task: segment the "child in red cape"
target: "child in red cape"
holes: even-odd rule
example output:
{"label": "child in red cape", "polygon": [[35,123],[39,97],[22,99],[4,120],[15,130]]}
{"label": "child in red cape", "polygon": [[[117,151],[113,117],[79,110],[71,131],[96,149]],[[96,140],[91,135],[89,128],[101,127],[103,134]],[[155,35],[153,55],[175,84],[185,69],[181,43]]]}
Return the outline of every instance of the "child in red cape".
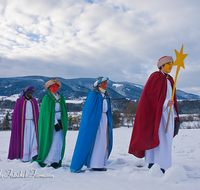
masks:
{"label": "child in red cape", "polygon": [[[172,159],[171,152],[173,137],[175,136],[174,131],[175,118],[179,122],[177,101],[175,93],[174,100],[171,100],[172,95],[172,91],[174,82],[172,77],[169,74],[171,71],[173,63],[173,58],[169,56],[164,56],[158,60],[157,64],[159,71],[152,73],[147,82],[143,90],[139,103],[137,111],[133,128],[132,135],[129,148],[129,153],[139,158],[145,157],[145,161],[149,164],[147,168],[151,168],[156,162],[159,165],[163,173],[172,165]],[[170,106],[172,106],[172,113],[170,117],[168,132],[166,134],[165,132],[169,110]]]}

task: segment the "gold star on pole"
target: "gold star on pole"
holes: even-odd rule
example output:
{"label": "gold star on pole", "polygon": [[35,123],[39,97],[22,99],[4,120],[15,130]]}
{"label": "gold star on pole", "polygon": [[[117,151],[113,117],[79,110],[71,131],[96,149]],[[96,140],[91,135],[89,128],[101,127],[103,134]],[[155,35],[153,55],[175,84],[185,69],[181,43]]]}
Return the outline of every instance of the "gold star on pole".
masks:
{"label": "gold star on pole", "polygon": [[[177,58],[173,64],[173,66],[177,65],[177,68],[175,78],[173,89],[172,93],[172,97],[171,100],[175,99],[174,98],[175,89],[177,80],[178,72],[179,74],[180,67],[183,67],[185,70],[184,62],[183,62],[186,57],[188,54],[183,54],[183,45],[182,45],[180,53],[175,49],[176,57]],[[170,107],[169,113],[168,117],[167,124],[165,132],[166,134],[168,130],[168,126],[171,112],[172,107]]]}
{"label": "gold star on pole", "polygon": [[183,54],[183,45],[182,45],[180,53],[175,49],[176,56],[177,58],[174,63],[173,66],[177,65],[177,67],[183,67],[185,70],[184,62],[183,62],[186,57],[188,54]]}

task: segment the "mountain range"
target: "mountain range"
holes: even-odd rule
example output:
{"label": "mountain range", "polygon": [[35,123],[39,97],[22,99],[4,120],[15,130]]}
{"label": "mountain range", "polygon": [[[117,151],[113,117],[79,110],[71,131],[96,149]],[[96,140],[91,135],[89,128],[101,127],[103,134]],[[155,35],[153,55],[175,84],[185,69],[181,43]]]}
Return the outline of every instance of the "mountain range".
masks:
{"label": "mountain range", "polygon": [[[6,96],[8,97],[14,94],[22,94],[23,89],[27,86],[30,85],[35,87],[35,91],[34,96],[36,98],[43,98],[44,95],[48,93],[44,86],[44,85],[51,77],[39,76],[25,76],[23,77],[0,78],[0,96]],[[92,88],[96,78],[84,78],[66,79],[57,77],[60,79],[62,86],[59,92],[64,95],[67,100],[78,99],[85,98]],[[109,80],[108,85],[107,91],[108,91],[110,97],[115,99],[119,98],[123,98],[133,100],[139,100],[144,86],[128,82],[116,82]],[[176,92],[178,100],[189,100],[200,99],[200,96],[182,91],[178,89]]]}

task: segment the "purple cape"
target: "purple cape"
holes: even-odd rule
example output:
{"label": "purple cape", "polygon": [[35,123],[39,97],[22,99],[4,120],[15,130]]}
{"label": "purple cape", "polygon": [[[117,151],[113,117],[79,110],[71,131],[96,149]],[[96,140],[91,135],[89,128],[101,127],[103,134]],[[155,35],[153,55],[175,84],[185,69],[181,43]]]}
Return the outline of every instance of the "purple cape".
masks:
{"label": "purple cape", "polygon": [[[18,159],[23,157],[24,137],[25,121],[26,105],[27,101],[22,95],[17,101],[15,105],[12,120],[12,128],[10,140],[10,145],[9,150],[8,159]],[[34,98],[31,99],[31,100],[33,112],[33,115],[36,133],[37,142],[39,145],[38,140],[38,124],[39,110],[37,102],[38,101]]]}

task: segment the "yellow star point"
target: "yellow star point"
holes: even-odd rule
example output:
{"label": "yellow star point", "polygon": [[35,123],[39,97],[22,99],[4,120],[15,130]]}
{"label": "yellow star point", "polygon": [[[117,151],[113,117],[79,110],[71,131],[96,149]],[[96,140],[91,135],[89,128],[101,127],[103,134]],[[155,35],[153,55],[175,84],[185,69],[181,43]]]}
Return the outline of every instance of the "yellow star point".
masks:
{"label": "yellow star point", "polygon": [[[184,60],[188,54],[183,54],[183,45],[182,45],[180,53],[176,50],[175,49],[176,57],[177,58],[173,64],[173,66],[177,65],[176,73],[175,78],[173,89],[172,93],[172,97],[171,100],[175,99],[174,98],[175,89],[176,85],[177,77],[181,66],[182,67],[185,69],[184,62],[183,62]],[[171,112],[172,107],[170,107],[169,113],[168,117],[167,124],[165,132],[166,134],[168,130],[168,126]]]}
{"label": "yellow star point", "polygon": [[173,66],[178,65],[176,66],[183,67],[185,70],[184,61],[184,60],[188,54],[183,54],[183,45],[182,45],[180,53],[175,49],[176,58],[177,58],[173,64]]}

